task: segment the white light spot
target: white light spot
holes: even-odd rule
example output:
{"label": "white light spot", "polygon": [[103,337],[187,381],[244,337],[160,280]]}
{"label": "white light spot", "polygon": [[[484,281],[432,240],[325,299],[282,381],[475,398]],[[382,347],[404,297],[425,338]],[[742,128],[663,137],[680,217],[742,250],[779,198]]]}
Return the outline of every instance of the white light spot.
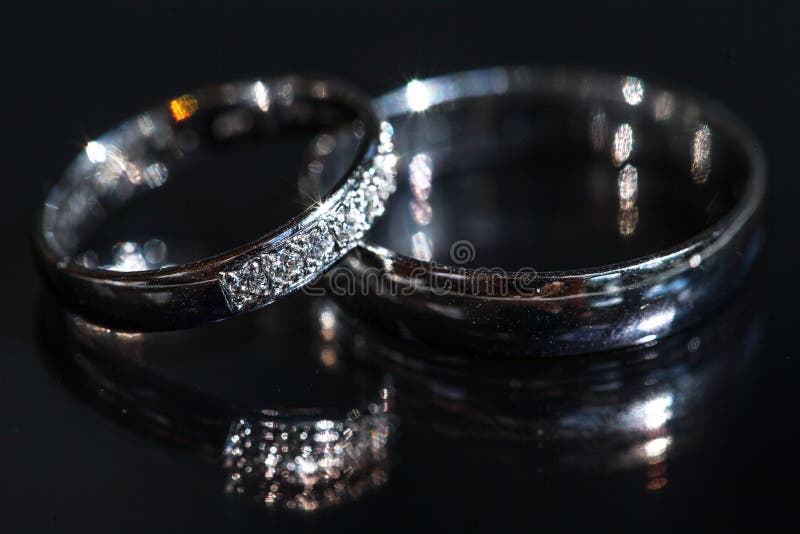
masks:
{"label": "white light spot", "polygon": [[646,429],[653,430],[661,427],[672,418],[671,407],[673,403],[673,396],[669,393],[649,400],[642,404],[639,408],[643,425]]}
{"label": "white light spot", "polygon": [[650,459],[658,458],[664,455],[668,449],[671,443],[671,439],[668,437],[661,437],[650,440],[642,446],[642,450],[645,456]]}
{"label": "white light spot", "polygon": [[412,237],[412,253],[415,258],[424,261],[430,261],[432,257],[432,249],[433,247],[431,239],[425,232],[417,232]]}
{"label": "white light spot", "polygon": [[336,330],[336,317],[334,313],[331,309],[324,309],[319,314],[318,318],[320,326],[320,333],[323,339],[330,342],[335,336]]}
{"label": "white light spot", "polygon": [[96,141],[91,141],[86,144],[85,151],[87,156],[90,161],[94,163],[100,163],[105,161],[107,157],[107,151],[104,145]]}
{"label": "white light spot", "polygon": [[265,112],[269,110],[270,104],[270,95],[268,89],[263,82],[259,81],[254,84],[253,88],[253,92],[254,100],[259,109]]}
{"label": "white light spot", "polygon": [[408,106],[412,111],[419,112],[425,111],[431,104],[431,97],[426,85],[418,80],[411,80],[406,87],[406,98]]}
{"label": "white light spot", "polygon": [[639,322],[637,329],[642,332],[657,332],[669,326],[672,322],[675,316],[675,310],[672,306],[665,309],[654,313]]}
{"label": "white light spot", "polygon": [[428,199],[431,191],[432,169],[432,161],[429,155],[422,153],[414,155],[409,165],[409,181],[412,192],[417,199],[424,201]]}
{"label": "white light spot", "polygon": [[705,123],[695,132],[692,150],[692,162],[691,169],[692,177],[695,183],[701,184],[706,182],[710,174],[711,168],[711,142],[712,136],[710,128]]}
{"label": "white light spot", "polygon": [[142,254],[141,248],[137,243],[127,241],[115,244],[112,250],[113,259],[113,263],[103,267],[104,269],[122,272],[146,271],[149,267]]}
{"label": "white light spot", "polygon": [[335,425],[333,421],[329,420],[320,420],[315,423],[315,427],[319,430],[326,430],[334,428]]}
{"label": "white light spot", "polygon": [[624,414],[621,422],[624,428],[635,430],[657,430],[664,426],[672,417],[672,408],[674,401],[673,394],[669,392],[650,397],[646,400],[634,403]]}
{"label": "white light spot", "polygon": [[636,167],[628,163],[619,173],[618,180],[618,195],[623,207],[626,207],[628,203],[632,203],[635,199],[638,191],[638,171]]}
{"label": "white light spot", "polygon": [[691,267],[693,268],[697,268],[701,263],[702,262],[702,258],[700,254],[696,254],[692,255],[689,262]]}
{"label": "white light spot", "polygon": [[614,164],[618,166],[628,160],[632,152],[634,144],[634,137],[633,130],[630,124],[625,123],[620,125],[616,131],[614,136],[612,158]]}
{"label": "white light spot", "polygon": [[388,154],[384,157],[383,164],[383,170],[388,173],[392,173],[395,171],[397,163],[397,158],[395,154]]}
{"label": "white light spot", "polygon": [[626,102],[631,105],[637,105],[642,102],[644,94],[644,84],[642,80],[633,76],[629,76],[624,79],[622,91],[623,96]]}

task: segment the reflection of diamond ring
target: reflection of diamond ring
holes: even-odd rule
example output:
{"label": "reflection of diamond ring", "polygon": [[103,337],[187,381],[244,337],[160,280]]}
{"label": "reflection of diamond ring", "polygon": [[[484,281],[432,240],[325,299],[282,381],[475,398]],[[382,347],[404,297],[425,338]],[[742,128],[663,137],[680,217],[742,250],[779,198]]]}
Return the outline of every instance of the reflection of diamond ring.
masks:
{"label": "reflection of diamond ring", "polygon": [[[394,162],[391,126],[379,122],[366,99],[346,85],[329,81],[290,77],[281,79],[230,84],[186,94],[129,121],[86,145],[84,152],[50,191],[40,216],[36,240],[38,254],[51,285],[70,306],[84,316],[111,326],[143,330],[188,327],[225,318],[239,312],[261,307],[315,279],[356,245],[384,209],[384,203],[394,189]],[[148,262],[126,259],[120,264],[105,267],[79,247],[108,214],[142,192],[162,186],[178,161],[195,155],[196,147],[310,125],[328,127],[342,124],[350,120],[359,137],[359,147],[346,172],[324,196],[280,228],[240,248],[198,262],[154,269]]]}
{"label": "reflection of diamond ring", "polygon": [[[287,330],[287,323],[303,323],[305,308],[298,312],[296,299],[279,321],[260,324],[260,328],[242,328],[242,321],[187,331],[138,333],[117,331],[93,324],[55,308],[48,309],[43,322],[46,352],[66,382],[93,406],[136,432],[175,445],[189,447],[222,464],[225,492],[269,506],[308,511],[358,499],[361,494],[384,485],[388,475],[390,442],[397,421],[392,412],[394,390],[390,379],[378,374],[363,372],[342,362],[333,366],[308,356],[294,343],[290,350],[300,363],[282,376],[288,383],[310,370],[318,380],[308,379],[299,399],[288,392],[276,396],[266,408],[261,400],[245,400],[247,384],[238,384],[221,396],[215,382],[209,390],[161,376],[153,367],[155,362],[168,360],[176,344],[202,362],[208,354],[198,348],[230,343],[229,333],[235,332],[237,339],[247,338],[262,350]],[[321,335],[332,335],[329,310],[325,306],[310,308],[312,320],[319,319]],[[257,373],[258,366],[248,366],[247,350],[234,359],[250,373]],[[314,339],[314,331],[303,330],[307,338]],[[322,337],[320,350],[329,345]]]}

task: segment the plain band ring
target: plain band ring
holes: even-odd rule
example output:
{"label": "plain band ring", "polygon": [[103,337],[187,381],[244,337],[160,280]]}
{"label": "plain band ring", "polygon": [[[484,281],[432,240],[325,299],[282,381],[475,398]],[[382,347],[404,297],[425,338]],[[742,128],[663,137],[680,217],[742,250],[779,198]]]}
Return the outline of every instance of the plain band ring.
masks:
{"label": "plain band ring", "polygon": [[[736,202],[722,217],[686,241],[653,254],[595,267],[561,271],[496,273],[427,261],[396,252],[372,240],[347,259],[358,283],[369,272],[381,271],[380,285],[363,283],[353,299],[342,299],[345,307],[384,325],[397,334],[467,352],[553,356],[586,353],[648,343],[700,319],[715,308],[740,286],[763,242],[760,214],[766,187],[766,158],[747,128],[721,105],[683,89],[631,77],[576,70],[517,67],[498,67],[414,81],[375,100],[374,105],[383,119],[392,121],[399,158],[398,169],[409,167],[406,178],[415,173],[413,155],[435,150],[429,141],[456,127],[413,135],[405,131],[401,118],[421,115],[426,128],[439,115],[452,111],[457,102],[489,99],[486,115],[493,113],[497,99],[545,95],[549,98],[564,98],[588,110],[595,106],[614,106],[643,121],[651,121],[655,128],[674,128],[681,132],[669,146],[652,143],[646,149],[679,152],[687,182],[701,188],[709,178],[712,131],[716,147],[728,150],[744,177]],[[615,166],[620,168],[619,195],[620,207],[635,199],[636,182],[623,175],[630,166],[622,166],[631,153],[631,137],[620,129],[611,148]],[[596,123],[587,124],[583,142],[591,148]],[[380,313],[391,301],[392,317]],[[503,122],[486,120],[494,127]]]}
{"label": "plain band ring", "polygon": [[[38,219],[35,241],[38,258],[51,285],[68,307],[93,321],[110,326],[136,330],[158,330],[191,327],[264,306],[315,279],[358,243],[375,218],[383,213],[385,201],[394,189],[394,162],[391,126],[378,120],[368,100],[357,91],[336,81],[291,77],[226,84],[183,95],[130,120],[89,144],[60,180],[51,188]],[[192,139],[208,137],[226,142],[257,128],[273,133],[284,125],[305,125],[313,120],[326,125],[345,114],[359,125],[361,136],[355,159],[327,195],[281,227],[242,247],[198,262],[152,270],[125,272],[101,268],[77,254],[80,241],[104,215],[140,192],[161,187],[170,171],[162,159],[189,155],[180,140],[190,133]],[[213,120],[193,122],[202,115]],[[210,129],[208,125],[222,124],[225,128]]]}

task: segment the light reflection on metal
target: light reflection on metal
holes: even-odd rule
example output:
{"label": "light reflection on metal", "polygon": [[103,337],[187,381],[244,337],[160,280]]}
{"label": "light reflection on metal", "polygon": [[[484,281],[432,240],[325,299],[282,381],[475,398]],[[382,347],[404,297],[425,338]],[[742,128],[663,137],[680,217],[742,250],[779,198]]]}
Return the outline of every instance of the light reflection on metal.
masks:
{"label": "light reflection on metal", "polygon": [[332,153],[337,144],[336,138],[330,134],[320,134],[313,146],[314,156],[319,157],[326,156]]}
{"label": "light reflection on metal", "polygon": [[676,311],[673,306],[669,306],[663,309],[655,311],[649,316],[639,322],[636,326],[637,329],[643,333],[653,333],[662,331],[668,328],[671,324],[675,316]]}
{"label": "light reflection on metal", "polygon": [[325,341],[331,341],[335,337],[336,331],[336,317],[333,311],[328,307],[324,307],[319,313],[318,318],[320,329],[320,337]]}
{"label": "light reflection on metal", "polygon": [[433,250],[433,244],[429,235],[423,231],[419,231],[412,235],[412,253],[415,258],[424,261],[431,261]]}
{"label": "light reflection on metal", "polygon": [[638,192],[638,168],[628,163],[619,173],[618,178],[618,196],[620,203],[622,209],[630,208],[635,204]]}
{"label": "light reflection on metal", "polygon": [[152,118],[149,113],[145,113],[136,118],[137,125],[140,131],[143,136],[148,137],[152,136],[156,130],[155,124]]}
{"label": "light reflection on metal", "polygon": [[329,89],[328,84],[323,81],[317,81],[312,85],[311,89],[311,93],[315,98],[320,99],[324,99],[328,98],[329,94]]}
{"label": "light reflection on metal", "polygon": [[619,234],[624,237],[632,236],[635,231],[638,224],[639,216],[638,208],[636,204],[636,200],[638,193],[638,171],[636,167],[630,164],[626,164],[624,168],[620,170],[618,177],[618,190],[619,206],[617,218],[618,228]]}
{"label": "light reflection on metal", "polygon": [[426,201],[412,200],[409,204],[409,208],[412,218],[417,225],[424,226],[430,225],[433,211],[431,205]]}
{"label": "light reflection on metal", "polygon": [[426,201],[430,197],[432,174],[433,170],[431,157],[424,153],[420,153],[413,156],[409,165],[409,182],[412,193],[418,200]]}
{"label": "light reflection on metal", "polygon": [[651,471],[657,469],[647,484],[647,489],[651,491],[657,491],[662,489],[666,486],[668,481],[666,477],[658,476],[658,475],[662,474],[666,467],[664,464],[660,463],[651,467]]}
{"label": "light reflection on metal", "polygon": [[642,445],[641,450],[645,458],[652,462],[655,461],[662,461],[671,444],[671,437],[658,437],[648,441]]}
{"label": "light reflection on metal", "polygon": [[618,213],[617,224],[618,222],[618,231],[622,237],[628,237],[634,234],[639,221],[639,212],[638,207],[634,206],[630,208],[620,209]]}
{"label": "light reflection on metal", "polygon": [[693,181],[696,183],[701,184],[706,182],[711,172],[711,146],[712,136],[710,128],[707,124],[703,124],[695,133],[692,148],[692,159],[691,170]]}
{"label": "light reflection on metal", "polygon": [[[123,272],[135,272],[156,269],[166,266],[168,251],[166,243],[159,239],[150,239],[142,245],[132,241],[117,242],[112,248],[112,259],[110,264],[98,266],[102,269]],[[88,251],[82,254],[85,258],[98,257],[94,251]]]}
{"label": "light reflection on metal", "polygon": [[87,156],[96,166],[94,177],[100,186],[113,187],[123,175],[133,185],[139,185],[144,184],[151,188],[158,188],[165,183],[169,175],[168,168],[162,162],[157,161],[147,165],[137,162],[131,161],[126,153],[113,144],[104,144],[94,141],[87,144],[86,150]]}
{"label": "light reflection on metal", "polygon": [[[397,156],[393,154],[388,154],[382,157],[380,166],[383,171],[388,174],[396,174]],[[376,163],[378,160],[376,157]]]}
{"label": "light reflection on metal", "polygon": [[86,144],[85,151],[88,158],[92,163],[101,163],[106,161],[107,153],[105,146],[101,143],[96,141],[91,141]]}
{"label": "light reflection on metal", "polygon": [[628,104],[634,106],[640,104],[644,97],[644,83],[640,78],[629,76],[624,78],[623,82],[622,93],[625,100]]}
{"label": "light reflection on metal", "polygon": [[634,135],[633,130],[630,124],[622,123],[615,132],[612,151],[612,160],[615,166],[619,166],[628,160],[631,155],[634,145]]}
{"label": "light reflection on metal", "polygon": [[112,329],[93,323],[89,322],[77,315],[71,315],[70,317],[75,329],[75,333],[81,336],[88,335],[92,339],[96,338],[101,339],[109,339],[113,341],[117,347],[127,354],[127,349],[133,346],[137,348],[146,335],[138,332],[128,332]]}
{"label": "light reflection on metal", "polygon": [[190,94],[186,94],[169,101],[169,107],[170,111],[175,121],[180,122],[185,120],[192,116],[197,110],[198,103],[196,98]]}
{"label": "light reflection on metal", "polygon": [[320,362],[326,367],[332,367],[336,365],[338,361],[338,357],[336,349],[332,347],[325,347],[320,350]]}
{"label": "light reflection on metal", "polygon": [[141,177],[145,184],[152,188],[156,188],[162,186],[166,181],[168,177],[168,170],[166,166],[160,162],[156,162],[146,167],[143,172]]}
{"label": "light reflection on metal", "polygon": [[674,397],[672,392],[665,392],[642,401],[632,404],[623,415],[621,422],[624,428],[634,430],[641,430],[648,431],[660,429],[672,418],[672,408],[674,401]]}
{"label": "light reflection on metal", "polygon": [[408,106],[413,112],[423,112],[431,106],[432,102],[431,96],[426,85],[418,80],[410,80],[406,87],[406,98]]}
{"label": "light reflection on metal", "polygon": [[146,241],[142,247],[142,256],[149,268],[153,268],[163,265],[167,259],[167,245],[162,239],[151,239]]}
{"label": "light reflection on metal", "polygon": [[108,270],[126,272],[130,272],[147,270],[147,264],[142,254],[141,246],[134,242],[127,241],[115,244],[112,253],[113,257],[111,265],[104,267]]}

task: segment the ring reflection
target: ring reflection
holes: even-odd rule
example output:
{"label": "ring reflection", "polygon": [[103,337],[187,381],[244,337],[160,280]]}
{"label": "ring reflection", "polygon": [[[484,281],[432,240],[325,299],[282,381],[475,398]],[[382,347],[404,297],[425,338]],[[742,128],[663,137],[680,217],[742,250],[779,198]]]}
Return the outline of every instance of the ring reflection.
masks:
{"label": "ring reflection", "polygon": [[51,361],[68,384],[96,408],[137,431],[161,442],[189,447],[220,463],[225,492],[272,507],[311,511],[358,499],[364,493],[380,487],[387,481],[390,442],[397,422],[392,412],[393,390],[389,377],[355,371],[338,356],[337,321],[323,301],[294,301],[280,310],[282,314],[257,314],[252,317],[187,332],[129,333],[98,326],[72,314],[53,309],[45,323]]}

